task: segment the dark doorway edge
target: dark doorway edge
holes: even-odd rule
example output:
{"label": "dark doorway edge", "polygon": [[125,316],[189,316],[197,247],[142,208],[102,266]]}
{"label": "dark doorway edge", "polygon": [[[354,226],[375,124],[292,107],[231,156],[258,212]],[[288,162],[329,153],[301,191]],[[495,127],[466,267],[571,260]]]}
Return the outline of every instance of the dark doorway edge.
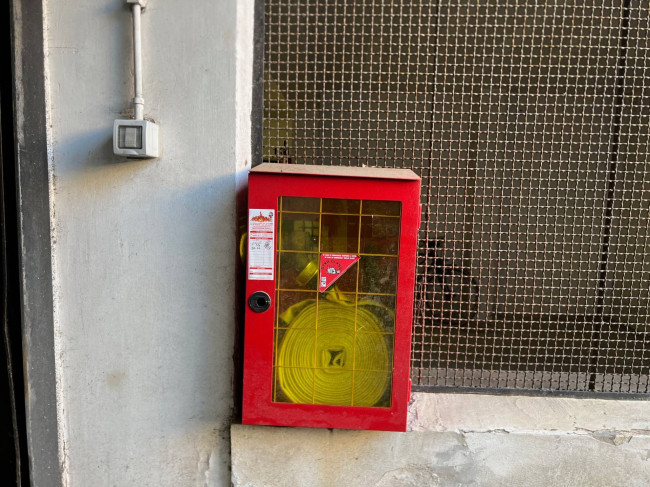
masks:
{"label": "dark doorway edge", "polygon": [[15,77],[14,91],[18,222],[20,264],[21,306],[23,329],[23,346],[27,435],[31,483],[35,486],[62,486],[62,464],[59,459],[54,340],[53,291],[52,280],[47,134],[43,2],[32,0],[12,0],[11,7],[13,60]]}

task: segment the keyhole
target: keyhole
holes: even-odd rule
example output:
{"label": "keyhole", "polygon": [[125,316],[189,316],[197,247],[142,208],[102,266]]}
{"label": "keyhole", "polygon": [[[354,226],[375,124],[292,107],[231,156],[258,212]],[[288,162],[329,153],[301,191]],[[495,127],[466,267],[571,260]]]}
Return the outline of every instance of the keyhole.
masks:
{"label": "keyhole", "polygon": [[250,296],[248,300],[248,304],[251,310],[257,313],[261,313],[269,309],[271,304],[271,300],[269,296],[265,293],[261,291],[257,291]]}

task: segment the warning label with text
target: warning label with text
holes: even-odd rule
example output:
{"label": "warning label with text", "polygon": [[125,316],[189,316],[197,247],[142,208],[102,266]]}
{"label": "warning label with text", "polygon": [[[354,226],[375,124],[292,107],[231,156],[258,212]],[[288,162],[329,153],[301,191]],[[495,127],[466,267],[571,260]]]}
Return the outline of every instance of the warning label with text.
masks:
{"label": "warning label with text", "polygon": [[248,228],[248,280],[274,280],[274,275],[275,215],[275,210],[267,209],[249,209]]}
{"label": "warning label with text", "polygon": [[319,290],[322,293],[326,290],[337,280],[356,262],[360,259],[359,255],[351,254],[343,254],[324,253],[320,255]]}

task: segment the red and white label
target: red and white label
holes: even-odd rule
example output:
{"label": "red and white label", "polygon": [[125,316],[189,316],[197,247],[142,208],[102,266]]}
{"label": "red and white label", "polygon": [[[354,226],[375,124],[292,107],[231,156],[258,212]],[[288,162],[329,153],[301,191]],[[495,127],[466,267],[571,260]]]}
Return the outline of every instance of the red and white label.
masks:
{"label": "red and white label", "polygon": [[274,280],[274,275],[275,218],[275,210],[269,209],[249,209],[248,228],[248,280]]}
{"label": "red and white label", "polygon": [[337,280],[356,262],[360,259],[359,255],[353,254],[344,254],[322,253],[320,257],[319,284],[319,291],[323,292],[326,290]]}

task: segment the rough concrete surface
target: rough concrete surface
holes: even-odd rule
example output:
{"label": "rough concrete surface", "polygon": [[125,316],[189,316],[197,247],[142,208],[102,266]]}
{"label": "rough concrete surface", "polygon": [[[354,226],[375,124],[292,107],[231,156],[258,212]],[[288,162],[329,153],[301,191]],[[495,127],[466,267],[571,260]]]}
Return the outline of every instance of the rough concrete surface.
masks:
{"label": "rough concrete surface", "polygon": [[[409,417],[410,432],[398,433],[310,429],[239,425],[232,425],[232,483],[237,487],[286,486],[336,486],[549,486],[584,487],[641,486],[650,485],[650,429],[648,425],[648,401],[619,401],[450,394],[415,394]],[[420,407],[419,421],[415,414]]]}
{"label": "rough concrete surface", "polygon": [[[239,9],[244,3],[252,16],[251,2],[200,1],[191,3],[168,0],[150,1],[142,17],[145,115],[160,124],[161,157],[153,160],[129,160],[112,155],[112,128],[114,119],[132,117],[132,19],[125,0],[47,0],[46,4],[46,80],[49,100],[51,201],[57,385],[60,457],[66,486],[225,485],[229,484],[229,427],[232,405],[236,238],[235,208],[236,170],[247,163],[237,160],[237,118],[237,72],[246,62],[237,43]],[[251,92],[249,79],[243,93]]]}
{"label": "rough concrete surface", "polygon": [[458,433],[422,432],[394,433],[295,429],[291,428],[233,425],[232,436],[233,485],[237,487],[286,486],[419,486],[564,486],[578,487],[647,486],[650,482],[650,438],[646,436],[626,436],[617,441],[609,437],[534,433],[520,434],[502,432]]}
{"label": "rough concrete surface", "polygon": [[408,429],[414,431],[484,431],[497,430],[525,432],[530,431],[586,432],[595,431],[638,431],[650,435],[650,401],[638,400],[607,400],[591,398],[536,397],[475,394],[413,393],[409,407]]}

